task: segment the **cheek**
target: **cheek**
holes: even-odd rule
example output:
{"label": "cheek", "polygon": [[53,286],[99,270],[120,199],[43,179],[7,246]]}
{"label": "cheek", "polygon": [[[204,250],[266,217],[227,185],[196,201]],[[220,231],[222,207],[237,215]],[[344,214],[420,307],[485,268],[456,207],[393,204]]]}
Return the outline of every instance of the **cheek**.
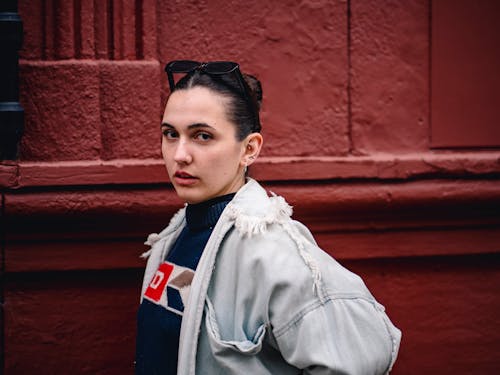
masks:
{"label": "cheek", "polygon": [[241,156],[240,149],[235,147],[226,148],[224,152],[219,154],[211,160],[210,159],[210,164],[215,166],[216,164],[221,174],[226,175],[231,175],[237,172],[240,164]]}
{"label": "cheek", "polygon": [[172,159],[171,151],[172,151],[170,147],[166,147],[164,142],[162,142],[162,145],[161,150],[164,162],[167,168],[168,172],[170,172],[170,167],[172,164]]}
{"label": "cheek", "polygon": [[169,151],[170,151],[166,144],[165,140],[162,140],[161,147],[161,149],[162,155],[165,160],[166,161],[169,155]]}

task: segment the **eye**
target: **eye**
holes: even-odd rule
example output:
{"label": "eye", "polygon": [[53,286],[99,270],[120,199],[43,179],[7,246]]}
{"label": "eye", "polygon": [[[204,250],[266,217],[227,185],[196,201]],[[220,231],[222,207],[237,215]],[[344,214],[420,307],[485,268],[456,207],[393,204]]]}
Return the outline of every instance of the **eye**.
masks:
{"label": "eye", "polygon": [[205,142],[210,140],[214,138],[213,137],[210,133],[204,132],[199,132],[194,135],[194,139],[197,140]]}
{"label": "eye", "polygon": [[178,135],[176,131],[170,128],[163,128],[162,131],[163,136],[168,139],[174,139],[178,137]]}

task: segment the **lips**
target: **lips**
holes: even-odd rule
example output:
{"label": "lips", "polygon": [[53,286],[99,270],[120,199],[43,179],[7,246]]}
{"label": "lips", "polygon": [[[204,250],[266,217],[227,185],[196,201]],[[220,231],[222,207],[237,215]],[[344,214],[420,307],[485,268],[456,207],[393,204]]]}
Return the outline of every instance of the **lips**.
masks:
{"label": "lips", "polygon": [[198,178],[193,176],[186,172],[182,171],[176,171],[174,175],[174,181],[179,185],[188,186],[186,185],[191,185],[197,182]]}
{"label": "lips", "polygon": [[195,177],[191,175],[186,172],[181,171],[177,171],[174,175],[174,177],[185,178],[195,178]]}

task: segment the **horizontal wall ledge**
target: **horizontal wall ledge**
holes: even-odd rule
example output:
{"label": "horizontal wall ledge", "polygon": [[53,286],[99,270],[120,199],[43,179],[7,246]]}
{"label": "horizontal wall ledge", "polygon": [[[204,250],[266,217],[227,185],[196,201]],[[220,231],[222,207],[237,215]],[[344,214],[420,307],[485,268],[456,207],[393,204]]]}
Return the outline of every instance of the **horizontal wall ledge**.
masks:
{"label": "horizontal wall ledge", "polygon": [[[498,180],[468,180],[457,181],[443,180],[357,182],[285,183],[263,182],[267,189],[285,197],[294,209],[293,217],[305,223],[311,230],[322,248],[337,259],[367,259],[500,253],[500,190]],[[147,249],[142,243],[150,232],[158,232],[166,226],[172,216],[182,205],[171,187],[167,185],[118,189],[112,187],[65,189],[55,188],[49,191],[16,190],[5,193],[4,206],[6,225],[5,272],[23,272],[55,270],[128,268],[143,267],[143,262],[138,256]]]}
{"label": "horizontal wall ledge", "polygon": [[[344,218],[349,215],[357,216],[364,213],[380,216],[385,210],[389,214],[402,211],[422,212],[435,211],[438,217],[442,217],[448,210],[462,208],[470,211],[470,207],[487,207],[496,208],[500,203],[500,182],[496,180],[436,180],[373,182],[363,182],[287,183],[262,182],[267,190],[284,196],[294,208],[294,212],[303,216],[334,215],[338,212]],[[162,187],[154,186],[117,189],[108,186],[100,188],[91,187],[65,190],[57,188],[45,191],[13,190],[5,193],[5,213],[9,219],[19,217],[25,220],[34,215],[62,216],[95,214],[100,215],[134,215],[144,213],[151,215],[160,215],[167,211],[178,209],[183,204],[169,184]],[[434,217],[426,217],[425,222],[432,222]]]}
{"label": "horizontal wall ledge", "polygon": [[[326,157],[260,157],[251,169],[251,175],[261,181],[298,181],[348,179],[398,179],[402,180],[424,177],[454,177],[459,178],[471,176],[500,176],[500,152],[486,151],[485,152],[455,153],[425,153],[396,155],[392,154],[381,154],[366,156]],[[116,159],[107,161],[97,160],[85,161],[35,162],[20,162],[17,169],[0,169],[0,187],[11,188],[89,185],[142,184],[151,184],[169,182],[162,159]]]}
{"label": "horizontal wall ledge", "polygon": [[11,162],[2,161],[0,165],[0,188],[16,187],[18,184],[19,169],[17,163]]}

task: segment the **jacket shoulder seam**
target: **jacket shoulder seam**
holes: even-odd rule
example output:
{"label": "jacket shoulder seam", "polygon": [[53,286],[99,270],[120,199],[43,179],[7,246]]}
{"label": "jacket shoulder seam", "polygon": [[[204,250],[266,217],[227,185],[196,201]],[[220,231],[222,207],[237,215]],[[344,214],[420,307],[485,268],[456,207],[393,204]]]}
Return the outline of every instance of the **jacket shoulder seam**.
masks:
{"label": "jacket shoulder seam", "polygon": [[375,300],[373,299],[358,293],[338,293],[325,296],[321,299],[317,299],[308,305],[304,307],[297,313],[287,322],[281,326],[273,330],[275,338],[278,338],[288,332],[292,328],[298,324],[306,315],[329,303],[333,303],[334,301],[357,300],[363,300],[373,305],[376,310],[380,310]]}

